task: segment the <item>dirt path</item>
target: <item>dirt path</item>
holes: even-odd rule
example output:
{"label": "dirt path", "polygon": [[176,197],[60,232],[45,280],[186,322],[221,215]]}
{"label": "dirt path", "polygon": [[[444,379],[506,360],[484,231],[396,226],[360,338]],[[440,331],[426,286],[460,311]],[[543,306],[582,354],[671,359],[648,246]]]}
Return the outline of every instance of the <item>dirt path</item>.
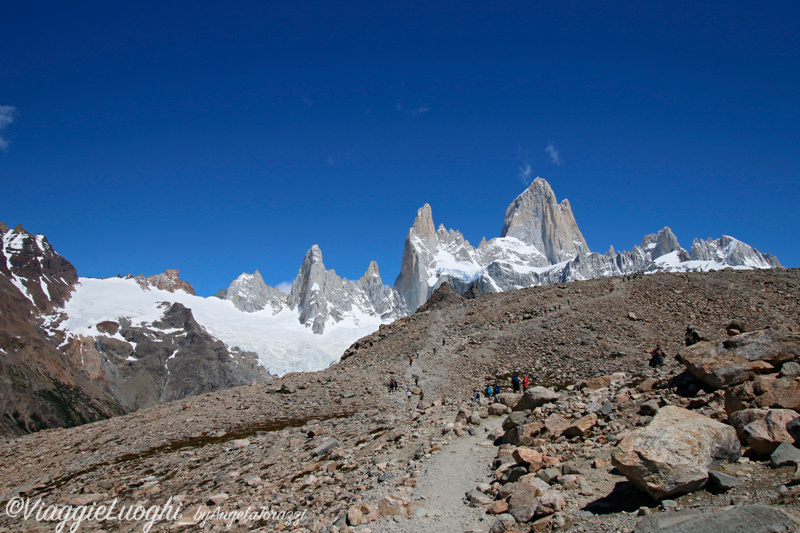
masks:
{"label": "dirt path", "polygon": [[465,493],[476,488],[477,484],[489,481],[490,466],[496,450],[487,437],[487,432],[499,427],[502,422],[503,417],[489,417],[477,431],[475,436],[465,435],[461,437],[455,437],[452,443],[425,461],[416,488],[411,497],[414,504],[415,512],[413,516],[391,523],[381,524],[381,531],[420,533],[486,532],[494,520],[484,513],[483,507],[471,508],[465,502]]}

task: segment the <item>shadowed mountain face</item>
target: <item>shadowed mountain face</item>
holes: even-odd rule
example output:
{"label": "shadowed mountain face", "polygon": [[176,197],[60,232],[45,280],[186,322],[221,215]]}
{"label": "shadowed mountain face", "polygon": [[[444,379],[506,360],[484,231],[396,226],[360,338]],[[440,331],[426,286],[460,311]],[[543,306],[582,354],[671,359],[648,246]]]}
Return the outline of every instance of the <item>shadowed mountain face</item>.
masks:
{"label": "shadowed mountain face", "polygon": [[[150,324],[133,326],[122,318],[97,324],[95,334],[67,337],[60,325],[67,318],[61,310],[79,280],[73,265],[54,251],[44,236],[28,234],[20,225],[13,229],[1,224],[2,246],[0,253],[0,427],[1,433],[20,434],[48,427],[73,426],[192,395],[268,379],[267,371],[258,365],[255,355],[228,348],[198,325],[189,310],[179,304],[165,305],[161,319]],[[191,292],[191,286],[179,280],[177,271],[168,271],[162,275],[136,278],[143,290],[153,287]]]}
{"label": "shadowed mountain face", "polygon": [[57,348],[62,338],[49,336],[42,327],[42,316],[63,305],[79,278],[73,266],[55,252],[44,237],[29,234],[20,225],[10,231],[3,223],[0,227],[2,246],[0,250],[0,397],[2,401],[0,409],[0,428],[5,433],[18,434],[54,426],[77,425],[123,412],[112,397]]}

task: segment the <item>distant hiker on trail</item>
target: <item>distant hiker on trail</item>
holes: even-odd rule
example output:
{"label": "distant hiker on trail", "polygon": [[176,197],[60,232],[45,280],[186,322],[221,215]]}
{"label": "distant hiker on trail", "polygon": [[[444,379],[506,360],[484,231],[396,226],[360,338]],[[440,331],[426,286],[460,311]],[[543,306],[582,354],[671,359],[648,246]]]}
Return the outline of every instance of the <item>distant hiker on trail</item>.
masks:
{"label": "distant hiker on trail", "polygon": [[495,397],[496,398],[501,392],[499,384],[495,384],[493,389],[493,393]]}
{"label": "distant hiker on trail", "polygon": [[389,384],[389,392],[392,393],[397,390],[398,386],[396,379],[392,377]]}
{"label": "distant hiker on trail", "polygon": [[701,341],[704,340],[698,333],[694,328],[694,326],[690,324],[687,327],[685,335],[685,344],[687,347],[696,344]]}
{"label": "distant hiker on trail", "polygon": [[519,378],[517,374],[513,374],[511,379],[513,392],[515,393],[519,392],[520,384]]}
{"label": "distant hiker on trail", "polygon": [[492,396],[492,388],[491,386],[487,384],[485,391],[486,397],[489,398]]}
{"label": "distant hiker on trail", "polygon": [[530,381],[527,375],[524,375],[522,381],[522,392],[524,393],[527,389],[529,385]]}
{"label": "distant hiker on trail", "polygon": [[661,348],[660,343],[657,343],[656,348],[651,352],[651,357],[649,362],[649,366],[655,368],[660,366],[664,364],[665,358],[665,354]]}
{"label": "distant hiker on trail", "polygon": [[413,364],[414,359],[413,354],[409,354],[409,365],[412,366]]}
{"label": "distant hiker on trail", "polygon": [[407,395],[408,403],[409,401],[410,403],[412,394],[410,389],[411,388],[407,389]]}
{"label": "distant hiker on trail", "polygon": [[415,374],[413,377],[414,377],[415,386],[417,386],[418,388],[419,382],[419,376]]}
{"label": "distant hiker on trail", "polygon": [[479,401],[480,399],[480,395],[477,389],[474,392],[474,400]]}

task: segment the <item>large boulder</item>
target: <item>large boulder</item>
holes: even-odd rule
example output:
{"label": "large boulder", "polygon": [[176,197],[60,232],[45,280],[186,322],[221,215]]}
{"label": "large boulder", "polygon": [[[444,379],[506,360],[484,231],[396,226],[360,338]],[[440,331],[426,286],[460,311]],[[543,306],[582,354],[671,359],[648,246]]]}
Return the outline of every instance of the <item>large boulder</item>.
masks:
{"label": "large boulder", "polygon": [[769,455],[773,453],[781,443],[792,443],[794,439],[787,430],[786,426],[795,419],[800,417],[800,414],[792,410],[782,409],[775,409],[767,412],[766,417],[754,420],[742,428],[742,432],[748,445],[759,455]]}
{"label": "large boulder", "polygon": [[791,377],[779,377],[777,373],[769,375],[757,376],[754,380],[743,383],[729,389],[725,393],[725,409],[729,415],[743,409],[752,408],[768,409],[773,408],[800,410],[800,379]]}
{"label": "large boulder", "polygon": [[687,370],[698,379],[715,388],[724,388],[748,381],[758,374],[764,374],[773,372],[786,362],[800,358],[800,334],[781,328],[756,331],[733,336],[721,342],[704,341],[682,349],[677,353],[677,359],[686,366]]}
{"label": "large boulder", "polygon": [[675,512],[651,514],[638,523],[632,533],[764,533],[795,532],[800,525],[797,521],[785,512],[777,508],[760,505],[746,505],[735,508],[709,512],[704,512],[693,510]]}
{"label": "large boulder", "polygon": [[560,397],[558,393],[542,386],[536,386],[527,390],[513,408],[514,411],[532,410],[548,403],[553,403],[559,400]]}
{"label": "large boulder", "polygon": [[660,500],[695,491],[707,483],[709,469],[721,461],[736,461],[741,456],[741,447],[734,428],[689,410],[674,406],[668,406],[661,409],[648,426],[626,433],[612,452],[612,462],[622,474],[656,500]]}

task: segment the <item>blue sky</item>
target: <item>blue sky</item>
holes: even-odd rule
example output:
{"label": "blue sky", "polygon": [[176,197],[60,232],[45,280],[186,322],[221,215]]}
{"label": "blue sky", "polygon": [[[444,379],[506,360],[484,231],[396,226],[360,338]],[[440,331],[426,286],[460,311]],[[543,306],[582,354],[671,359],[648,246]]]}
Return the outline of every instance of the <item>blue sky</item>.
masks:
{"label": "blue sky", "polygon": [[157,273],[173,267],[203,295],[213,294],[243,272],[259,269],[268,284],[292,281],[308,248],[319,243],[326,265],[351,280],[360,277],[374,258],[386,283],[392,284],[399,271],[404,239],[418,208],[430,202],[435,223],[461,230],[472,243],[499,236],[506,208],[537,175],[548,179],[559,199],[568,198],[591,250],[629,249],[646,235],[669,225],[687,250],[693,239],[731,235],[777,257],[785,266],[800,267],[798,203],[800,191],[800,2],[597,2],[593,1],[465,2],[200,2],[145,2],[11,3],[3,7],[4,29],[0,38],[0,220],[44,235],[86,277]]}

